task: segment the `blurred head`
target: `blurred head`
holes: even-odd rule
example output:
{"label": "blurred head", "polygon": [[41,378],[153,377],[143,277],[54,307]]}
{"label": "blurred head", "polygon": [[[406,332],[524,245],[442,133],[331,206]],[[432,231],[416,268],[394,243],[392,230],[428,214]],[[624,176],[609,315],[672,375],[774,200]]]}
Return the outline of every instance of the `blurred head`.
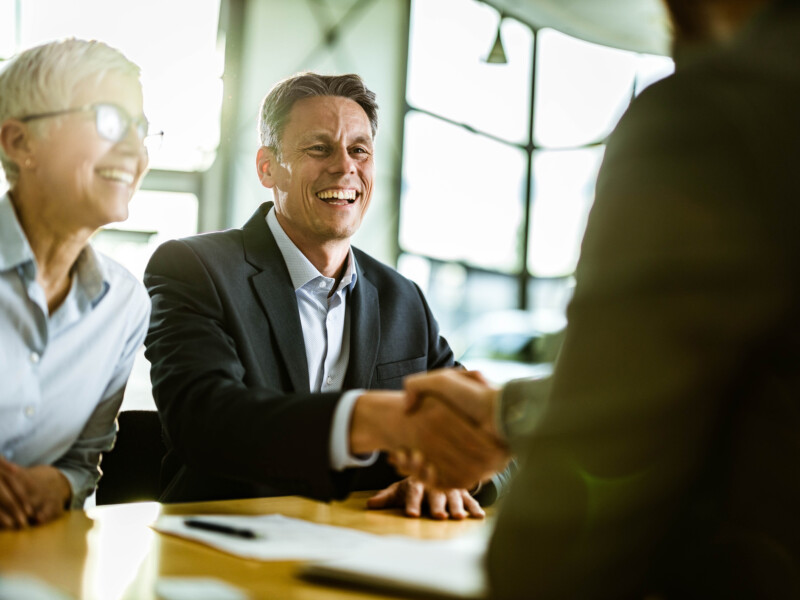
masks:
{"label": "blurred head", "polygon": [[262,145],[257,154],[258,176],[263,185],[273,190],[276,214],[282,227],[298,247],[306,253],[332,242],[337,243],[348,240],[358,230],[371,199],[374,176],[373,141],[377,126],[377,106],[374,95],[357,75],[327,76],[304,73],[278,83],[263,101],[259,124]]}
{"label": "blurred head", "polygon": [[80,225],[98,227],[108,222],[127,218],[127,205],[147,168],[147,155],[141,139],[141,131],[147,127],[142,112],[142,96],[138,67],[116,50],[100,42],[69,39],[32,48],[19,54],[0,72],[0,156],[7,179],[16,198],[35,196],[38,200],[75,218]]}
{"label": "blurred head", "polygon": [[676,43],[684,42],[691,43],[720,41],[730,37],[761,7],[772,2],[774,0],[664,0],[671,17]]}

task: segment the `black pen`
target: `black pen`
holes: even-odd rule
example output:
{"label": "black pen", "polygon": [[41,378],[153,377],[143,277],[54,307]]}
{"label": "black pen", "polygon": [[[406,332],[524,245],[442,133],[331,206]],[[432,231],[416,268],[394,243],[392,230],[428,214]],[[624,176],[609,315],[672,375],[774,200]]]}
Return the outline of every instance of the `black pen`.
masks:
{"label": "black pen", "polygon": [[259,537],[255,532],[249,529],[237,528],[217,523],[190,518],[184,520],[184,524],[188,527],[198,529],[249,539],[254,539]]}

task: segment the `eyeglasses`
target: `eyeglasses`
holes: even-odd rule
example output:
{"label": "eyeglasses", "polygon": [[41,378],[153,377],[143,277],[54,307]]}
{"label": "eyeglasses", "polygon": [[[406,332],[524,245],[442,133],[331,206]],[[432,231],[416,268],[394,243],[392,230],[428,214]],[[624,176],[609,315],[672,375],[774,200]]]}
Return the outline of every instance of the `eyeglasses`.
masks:
{"label": "eyeglasses", "polygon": [[115,143],[120,142],[126,135],[131,124],[134,126],[138,139],[148,147],[159,144],[164,135],[164,131],[151,131],[149,122],[143,117],[132,118],[125,109],[110,103],[98,103],[74,108],[25,116],[19,119],[23,122],[81,112],[95,112],[95,124],[97,132],[103,139]]}

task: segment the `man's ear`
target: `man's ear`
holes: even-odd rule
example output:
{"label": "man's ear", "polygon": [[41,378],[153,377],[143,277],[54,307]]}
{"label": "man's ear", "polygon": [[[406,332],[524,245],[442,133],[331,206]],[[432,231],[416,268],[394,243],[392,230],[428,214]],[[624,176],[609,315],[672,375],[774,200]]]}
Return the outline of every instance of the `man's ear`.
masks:
{"label": "man's ear", "polygon": [[276,184],[273,176],[273,168],[277,163],[275,155],[272,149],[266,146],[261,146],[257,152],[256,163],[258,176],[261,183],[264,187],[271,188]]}
{"label": "man's ear", "polygon": [[29,128],[23,123],[17,119],[8,119],[0,125],[0,143],[6,156],[20,167],[29,166],[33,163],[33,147],[31,135]]}

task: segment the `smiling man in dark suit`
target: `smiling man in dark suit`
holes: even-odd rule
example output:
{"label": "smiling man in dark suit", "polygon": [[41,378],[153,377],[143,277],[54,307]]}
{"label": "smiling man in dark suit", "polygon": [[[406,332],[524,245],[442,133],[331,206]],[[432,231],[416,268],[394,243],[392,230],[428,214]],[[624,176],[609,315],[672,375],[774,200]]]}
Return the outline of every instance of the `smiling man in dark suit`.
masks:
{"label": "smiling man in dark suit", "polygon": [[376,451],[401,445],[409,424],[399,391],[403,376],[455,363],[418,286],[349,244],[370,204],[374,179],[373,142],[378,123],[375,96],[357,75],[327,76],[304,73],[278,83],[264,99],[259,120],[261,143],[256,159],[259,181],[274,192],[274,203],[263,203],[244,227],[165,243],[155,252],[144,278],[153,303],[153,316],[146,342],[155,399],[168,440],[163,501],[186,501],[259,496],[300,494],[322,499],[342,498],[351,490],[391,486],[370,503],[375,507],[402,504],[410,516],[418,516],[425,496],[434,517],[482,516],[482,509],[465,490],[427,491],[415,481],[397,482],[398,477]]}

